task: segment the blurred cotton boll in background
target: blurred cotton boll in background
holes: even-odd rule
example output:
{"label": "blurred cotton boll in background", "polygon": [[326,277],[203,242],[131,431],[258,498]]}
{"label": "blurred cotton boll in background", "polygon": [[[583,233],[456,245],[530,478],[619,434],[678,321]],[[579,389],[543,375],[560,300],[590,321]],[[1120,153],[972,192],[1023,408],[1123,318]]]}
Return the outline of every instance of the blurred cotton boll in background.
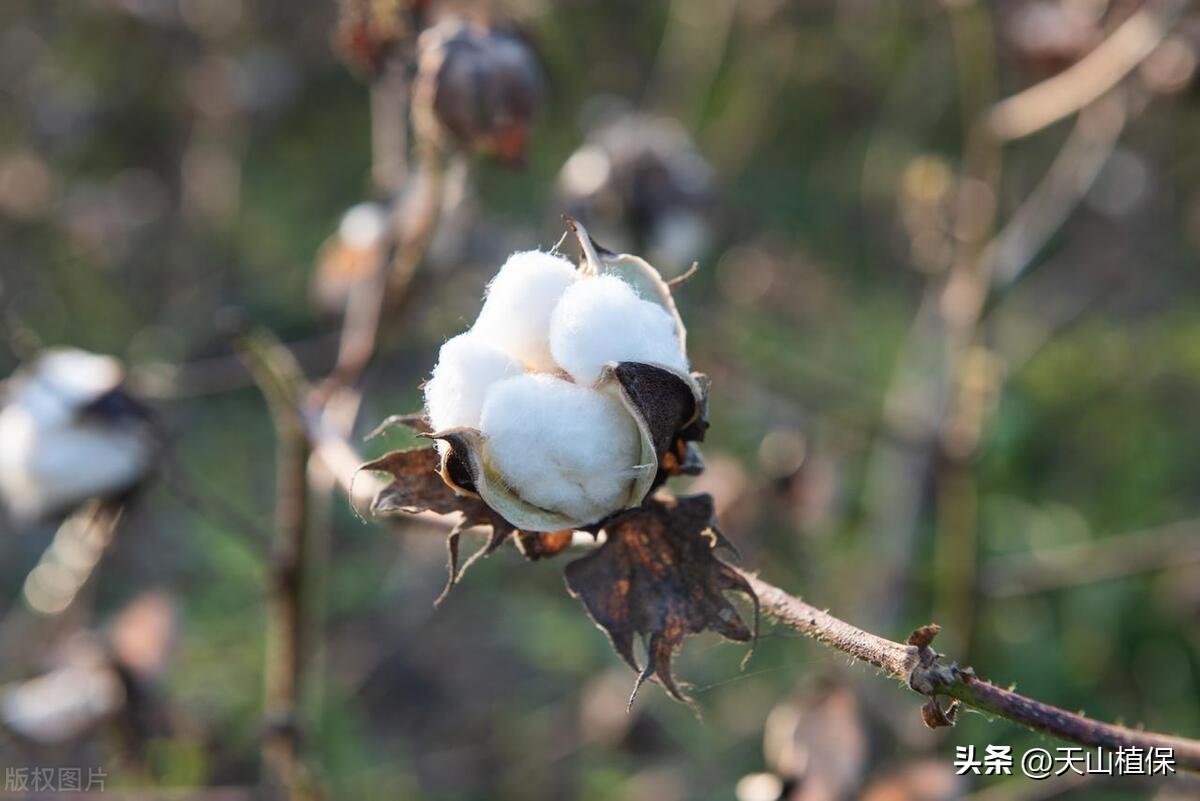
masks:
{"label": "blurred cotton boll in background", "polygon": [[336,232],[326,240],[317,256],[317,267],[312,279],[311,294],[313,305],[324,314],[339,315],[345,310],[350,293],[357,284],[369,278],[382,260],[385,237],[388,225],[387,207],[379,203],[365,202],[354,205],[344,213]]}
{"label": "blurred cotton boll in background", "polygon": [[152,465],[155,448],[147,410],[123,389],[125,374],[120,362],[110,357],[65,348],[45,351],[33,364],[17,372],[6,384],[4,405],[0,410],[0,497],[18,522],[27,522],[72,509],[91,498],[116,496],[140,483]]}
{"label": "blurred cotton boll in background", "polygon": [[704,254],[710,244],[710,209],[713,198],[713,171],[684,128],[670,118],[644,114],[610,111],[604,115],[612,120],[593,128],[586,141],[565,162],[558,175],[558,191],[566,211],[587,223],[601,239],[646,255],[650,260],[683,268]]}

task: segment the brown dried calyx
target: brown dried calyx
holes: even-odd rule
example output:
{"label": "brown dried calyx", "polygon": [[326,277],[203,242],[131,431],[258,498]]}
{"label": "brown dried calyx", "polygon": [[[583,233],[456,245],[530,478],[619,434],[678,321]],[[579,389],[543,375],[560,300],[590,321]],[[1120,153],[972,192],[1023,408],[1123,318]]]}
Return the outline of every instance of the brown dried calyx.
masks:
{"label": "brown dried calyx", "polygon": [[[664,494],[650,499],[641,508],[617,515],[604,526],[608,540],[595,552],[566,566],[567,587],[582,601],[593,619],[608,635],[617,653],[639,673],[633,695],[647,678],[654,676],[674,699],[686,700],[671,674],[671,657],[687,635],[712,630],[731,640],[746,642],[757,636],[758,620],[757,596],[738,572],[713,555],[716,548],[730,545],[716,527],[713,503],[708,494],[675,498]],[[752,632],[724,594],[729,591],[745,593],[755,604],[755,624]],[[639,668],[634,652],[634,641],[639,638],[645,642],[646,664]]]}

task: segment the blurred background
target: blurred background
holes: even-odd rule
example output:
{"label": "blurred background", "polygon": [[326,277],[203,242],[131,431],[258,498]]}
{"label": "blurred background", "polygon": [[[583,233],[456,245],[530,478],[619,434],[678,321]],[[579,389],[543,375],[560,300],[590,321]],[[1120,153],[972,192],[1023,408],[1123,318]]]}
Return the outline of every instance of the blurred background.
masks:
{"label": "blurred background", "polygon": [[[581,217],[601,244],[643,254],[669,278],[700,267],[676,295],[689,330],[692,365],[713,377],[706,472],[691,485],[712,493],[745,565],[821,607],[895,640],[931,618],[944,626],[938,646],[999,684],[1095,717],[1200,737],[1200,388],[1200,104],[1196,77],[1200,13],[1188,3],[1086,0],[900,2],[895,0],[415,3],[260,0],[8,0],[0,8],[0,376],[59,344],[117,356],[128,366],[127,390],[156,414],[170,464],[129,499],[109,541],[75,540],[53,520],[0,523],[0,767],[103,767],[107,788],[194,788],[191,798],[232,798],[259,780],[267,554],[273,515],[275,431],[261,396],[219,329],[230,308],[285,340],[314,382],[338,364],[341,308],[368,276],[389,210],[358,204],[408,198],[423,175],[437,175],[432,227],[401,304],[385,309],[377,346],[342,425],[366,457],[412,442],[400,433],[361,443],[387,414],[415,411],[438,346],[473,320],[486,282],[511,251],[559,242],[564,211]],[[964,712],[956,729],[925,730],[917,696],[768,621],[754,656],[709,634],[689,640],[677,664],[704,717],[649,685],[626,714],[633,677],[562,584],[564,557],[528,564],[510,547],[477,564],[437,610],[432,605],[445,580],[444,529],[363,522],[319,475],[311,509],[315,598],[301,717],[308,770],[327,798],[478,800],[1184,799],[1200,797],[1195,782],[953,775],[955,745],[1056,746],[1007,722]],[[420,27],[457,12],[530,55],[498,95],[503,124],[485,131],[476,105],[455,118],[454,95],[406,111]]]}

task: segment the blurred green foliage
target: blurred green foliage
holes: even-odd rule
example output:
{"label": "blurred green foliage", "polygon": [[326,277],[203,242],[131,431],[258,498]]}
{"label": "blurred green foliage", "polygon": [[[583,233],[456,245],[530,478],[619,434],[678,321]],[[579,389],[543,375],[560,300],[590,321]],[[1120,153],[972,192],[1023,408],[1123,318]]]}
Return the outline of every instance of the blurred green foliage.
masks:
{"label": "blurred green foliage", "polygon": [[[680,296],[694,365],[715,377],[708,488],[727,501],[726,531],[764,576],[864,625],[883,616],[893,639],[944,610],[936,608],[937,470],[923,484],[906,594],[893,609],[872,608],[872,589],[890,568],[863,506],[870,457],[886,432],[880,412],[929,273],[913,260],[903,182],[918,157],[958,170],[964,137],[952,32],[939,3],[741,1],[723,29],[685,3],[514,3],[545,63],[550,95],[524,172],[473,164],[472,250],[457,263],[434,265],[418,303],[367,374],[359,434],[389,413],[414,410],[437,345],[474,315],[484,283],[509,250],[559,240],[555,175],[587,133],[589,101],[602,94],[681,119],[717,173],[713,244]],[[15,368],[31,340],[121,354],[137,369],[228,357],[213,317],[230,305],[294,342],[314,376],[331,365],[336,323],[312,312],[307,293],[316,253],[345,209],[371,193],[368,89],[337,63],[329,47],[334,4],[254,0],[9,0],[0,12],[0,291],[11,338],[0,350],[0,373]],[[623,707],[633,679],[563,587],[559,563],[524,564],[510,548],[475,566],[438,611],[430,606],[444,578],[441,532],[363,524],[340,497],[329,502],[320,647],[311,659],[307,746],[331,797],[472,801],[730,799],[740,776],[763,769],[763,723],[777,704],[834,676],[857,691],[874,772],[933,753],[948,767],[956,744],[1054,745],[1004,722],[967,714],[952,732],[920,729],[916,699],[834,654],[768,624],[747,671],[738,672],[743,649],[700,636],[686,646],[677,674],[691,682],[705,720],[647,687],[628,717]],[[1158,95],[1133,76],[1130,120],[1117,152],[1136,180],[1106,172],[1018,285],[988,306],[983,339],[1000,353],[991,320],[1050,333],[1028,359],[1013,362],[968,469],[976,484],[979,574],[996,558],[1027,553],[1034,568],[1048,551],[1200,516],[1200,423],[1190,415],[1200,388],[1200,305],[1194,268],[1200,236],[1198,108],[1193,88]],[[111,760],[114,785],[250,784],[258,775],[265,542],[158,484],[142,500],[100,574],[89,625],[100,625],[146,587],[166,587],[178,600],[181,634],[161,691],[181,722],[174,737],[152,743],[142,764]],[[967,659],[995,681],[1092,716],[1200,737],[1200,568],[1194,543],[1187,559],[1115,579],[1005,596],[972,585]],[[250,385],[159,398],[178,456],[201,489],[270,528],[273,436],[264,405]],[[1003,221],[1044,173],[1069,123],[1008,149],[996,204]],[[18,604],[21,581],[51,533],[39,529],[0,540],[0,605]],[[1010,93],[1045,76],[1005,34],[1006,14],[986,3],[997,45],[998,93]],[[804,444],[795,470],[774,474],[763,442],[783,431]],[[0,677],[11,681],[37,671],[38,652],[4,652]],[[1079,316],[1055,324],[1032,299],[1085,299]],[[1148,799],[1145,787],[1106,782],[1073,797]],[[675,34],[698,65],[680,72],[665,44]],[[0,744],[0,766],[44,759]],[[393,436],[365,447],[368,456],[403,442]]]}

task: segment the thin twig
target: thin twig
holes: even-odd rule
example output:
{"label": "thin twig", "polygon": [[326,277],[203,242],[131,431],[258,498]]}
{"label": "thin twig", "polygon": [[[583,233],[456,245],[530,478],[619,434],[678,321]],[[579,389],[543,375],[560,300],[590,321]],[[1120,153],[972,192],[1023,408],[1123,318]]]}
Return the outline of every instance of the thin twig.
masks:
{"label": "thin twig", "polygon": [[1013,597],[1127,577],[1154,571],[1200,564],[1200,520],[1193,519],[1061,548],[1029,554],[1024,553],[995,558],[984,566],[981,583],[983,591],[993,597]]}
{"label": "thin twig", "polygon": [[928,646],[933,632],[916,644],[901,644],[863,630],[811,605],[750,573],[741,571],[757,595],[763,612],[802,634],[876,667],[915,691],[936,701],[939,696],[946,696],[986,713],[1004,718],[1036,731],[1086,746],[1114,749],[1134,747],[1147,751],[1153,748],[1168,748],[1172,750],[1176,768],[1200,773],[1200,742],[1096,721],[997,686],[976,676],[973,670],[940,662],[940,655]]}
{"label": "thin twig", "polygon": [[1021,204],[986,248],[980,259],[989,262],[993,280],[997,284],[1009,285],[1017,279],[1076,208],[1095,180],[1113,152],[1127,119],[1125,99],[1118,93],[1111,93],[1080,111],[1074,128],[1047,170],[1043,179]]}
{"label": "thin twig", "polygon": [[1150,3],[1130,16],[1106,40],[1069,68],[996,104],[987,115],[987,127],[1000,140],[1016,140],[1035,133],[1089,105],[1115,86],[1150,54],[1163,39],[1187,4],[1181,0],[1165,0]]}
{"label": "thin twig", "polygon": [[243,337],[240,350],[267,400],[276,428],[277,446],[276,469],[276,529],[271,547],[270,578],[266,624],[266,654],[264,668],[266,725],[262,747],[265,786],[278,797],[290,801],[304,797],[300,729],[301,693],[306,646],[306,552],[308,544],[308,492],[307,467],[310,445],[302,417],[292,402],[290,388],[303,382],[303,374],[291,353],[282,345],[251,336]]}
{"label": "thin twig", "polygon": [[[1004,718],[1036,731],[1083,745],[1116,748],[1134,746],[1142,748],[1163,747],[1173,748],[1176,767],[1200,773],[1200,742],[1098,722],[996,686],[975,676],[972,670],[940,663],[938,654],[929,647],[932,634],[920,645],[898,643],[861,629],[807,603],[751,573],[740,571],[758,596],[762,611],[802,634],[878,668],[935,702],[939,696],[946,696],[984,712]],[[362,460],[344,439],[334,450],[352,463],[361,464]],[[438,516],[424,513],[413,517],[435,520]],[[330,450],[330,435],[326,434],[323,443]],[[444,516],[443,521],[453,521],[456,516]]]}

